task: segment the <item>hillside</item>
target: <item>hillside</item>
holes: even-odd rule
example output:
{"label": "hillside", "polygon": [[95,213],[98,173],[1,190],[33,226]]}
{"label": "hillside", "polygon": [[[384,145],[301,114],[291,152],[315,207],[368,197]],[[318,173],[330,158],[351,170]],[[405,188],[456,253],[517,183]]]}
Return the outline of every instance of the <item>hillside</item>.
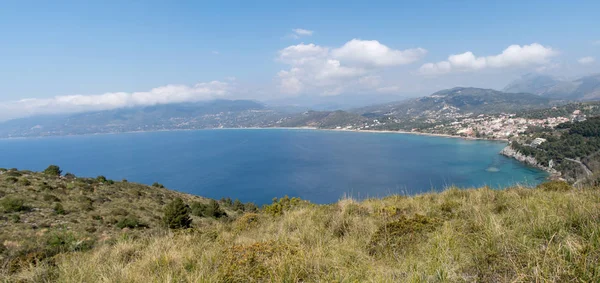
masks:
{"label": "hillside", "polygon": [[544,108],[550,106],[550,100],[536,95],[525,93],[507,93],[489,89],[459,87],[440,91],[428,96],[396,103],[390,103],[378,106],[362,108],[355,111],[371,114],[388,115],[403,119],[408,118],[429,118],[452,117],[460,114],[473,113],[490,113],[513,112],[528,109]]}
{"label": "hillside", "polygon": [[[558,125],[555,129],[542,129],[534,131],[520,137],[516,138],[511,142],[510,147],[524,156],[532,157],[539,166],[546,168],[552,168],[560,173],[560,177],[572,183],[586,183],[592,185],[600,185],[600,117],[593,117],[584,121],[574,122],[569,122]],[[544,141],[538,145],[531,145],[535,138],[540,138]]]}
{"label": "hillside", "polygon": [[105,133],[186,129],[221,128],[256,127],[272,125],[275,121],[286,116],[273,109],[268,109],[262,104],[253,101],[243,100],[213,100],[215,101],[175,104],[167,104],[144,107],[126,108],[111,110],[64,115],[23,118],[0,123],[0,137],[19,137]]}
{"label": "hillside", "polygon": [[506,85],[503,91],[511,93],[528,92],[552,99],[573,100],[579,100],[583,101],[600,99],[600,74],[585,76],[574,80],[560,79],[551,76],[538,74],[528,74]]}
{"label": "hillside", "polygon": [[[16,170],[2,170],[0,181],[2,220],[0,255],[0,277],[7,282],[206,282],[307,282],[330,281],[341,282],[458,281],[501,282],[528,281],[600,281],[600,237],[600,191],[596,188],[575,189],[561,182],[546,183],[536,188],[513,188],[499,191],[486,188],[464,190],[452,188],[442,192],[409,197],[397,196],[359,201],[344,199],[330,205],[316,205],[294,198],[283,198],[255,212],[250,206],[231,205],[229,201],[220,202],[229,215],[206,213],[206,199],[178,193],[161,188],[108,180],[67,177]],[[169,231],[161,225],[165,212],[177,196],[193,208],[191,229]],[[65,210],[56,209],[59,203]]]}

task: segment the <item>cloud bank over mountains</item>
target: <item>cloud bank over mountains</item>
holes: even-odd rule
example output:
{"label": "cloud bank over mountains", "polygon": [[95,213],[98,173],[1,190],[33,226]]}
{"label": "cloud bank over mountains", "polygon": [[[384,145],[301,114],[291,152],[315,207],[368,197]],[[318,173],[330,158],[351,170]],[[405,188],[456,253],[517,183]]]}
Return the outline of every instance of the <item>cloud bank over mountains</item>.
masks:
{"label": "cloud bank over mountains", "polygon": [[203,83],[199,83],[192,86],[180,85],[168,85],[154,88],[146,92],[132,92],[134,93],[120,92],[108,93],[97,95],[69,95],[43,99],[25,99],[9,102],[0,102],[0,121],[18,117],[22,117],[41,114],[49,114],[72,113],[87,111],[91,111],[106,110],[127,107],[142,106],[148,106],[162,104],[192,102],[215,99],[225,96],[230,92],[232,87],[230,83],[217,81]]}

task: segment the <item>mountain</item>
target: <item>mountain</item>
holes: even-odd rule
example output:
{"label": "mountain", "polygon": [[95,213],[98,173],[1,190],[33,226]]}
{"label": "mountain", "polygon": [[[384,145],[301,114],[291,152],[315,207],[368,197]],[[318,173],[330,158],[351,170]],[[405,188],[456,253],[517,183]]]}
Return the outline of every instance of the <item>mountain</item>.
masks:
{"label": "mountain", "polygon": [[123,108],[111,110],[81,113],[69,115],[57,115],[32,117],[12,120],[0,124],[0,137],[16,137],[102,133],[139,131],[210,128],[242,127],[270,125],[285,115],[275,110],[271,109],[258,102],[246,100],[215,100],[206,102],[167,104],[143,107]]}
{"label": "mountain", "polygon": [[503,89],[503,91],[512,93],[519,92],[526,92],[535,94],[553,99],[572,100],[596,100],[600,99],[600,74],[587,76],[574,80],[559,79],[551,76],[539,74],[528,74],[512,82]]}
{"label": "mountain", "polygon": [[485,113],[490,114],[494,113],[511,112],[528,109],[534,109],[547,107],[551,104],[549,99],[528,93],[508,93],[490,89],[486,89],[467,87],[457,87],[455,88],[439,91],[429,96],[392,103],[375,106],[356,109],[355,112],[360,112],[367,115],[383,115],[394,116],[400,118],[440,117],[471,113]]}

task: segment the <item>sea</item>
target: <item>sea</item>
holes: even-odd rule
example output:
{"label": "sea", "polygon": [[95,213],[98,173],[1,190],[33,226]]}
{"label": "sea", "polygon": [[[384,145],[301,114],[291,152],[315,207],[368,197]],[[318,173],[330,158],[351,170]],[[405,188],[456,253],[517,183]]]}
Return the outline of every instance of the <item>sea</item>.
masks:
{"label": "sea", "polygon": [[533,186],[543,181],[548,176],[545,172],[529,167],[499,154],[506,142],[474,140],[394,133],[376,133],[298,129],[217,129],[209,130],[149,132],[14,139],[0,139],[0,167],[39,171],[51,164],[59,165],[66,172],[87,177],[105,176],[116,181],[124,179],[145,184],[160,183],[173,190],[218,199],[225,197],[263,205],[283,196],[298,197],[320,204],[335,202],[344,197],[359,199],[388,196],[393,194],[410,195],[440,191],[452,186],[467,188],[486,186],[497,189],[519,184]]}

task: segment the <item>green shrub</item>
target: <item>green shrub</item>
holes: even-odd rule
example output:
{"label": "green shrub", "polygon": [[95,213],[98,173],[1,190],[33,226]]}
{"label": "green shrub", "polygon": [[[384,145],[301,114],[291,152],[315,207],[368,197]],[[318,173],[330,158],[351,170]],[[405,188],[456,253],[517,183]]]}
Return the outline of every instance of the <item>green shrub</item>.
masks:
{"label": "green shrub", "polygon": [[53,202],[60,202],[60,199],[54,195],[50,194],[45,194],[43,195],[43,199],[44,201]]}
{"label": "green shrub", "polygon": [[75,175],[71,173],[66,173],[65,176],[67,179],[76,179],[76,175]]}
{"label": "green shrub", "polygon": [[61,176],[62,172],[62,171],[59,166],[55,165],[51,165],[43,171],[43,173],[49,176],[57,176],[55,177]]}
{"label": "green shrub", "polygon": [[205,217],[209,215],[207,215],[208,205],[204,204],[200,202],[193,202],[191,206],[191,214],[195,216],[201,217]]}
{"label": "green shrub", "polygon": [[165,188],[164,185],[161,184],[157,182],[156,182],[152,184],[152,187],[161,188]]}
{"label": "green shrub", "polygon": [[11,214],[10,218],[13,223],[19,223],[20,221],[20,216],[16,214],[12,215]]}
{"label": "green shrub", "polygon": [[107,181],[108,181],[106,177],[101,175],[102,176],[98,176],[96,179],[96,181],[100,182],[101,183],[107,183]]}
{"label": "green shrub", "polygon": [[225,198],[221,198],[219,202],[225,206],[232,206],[233,204],[233,200],[232,202],[231,198],[227,197]]}
{"label": "green shrub", "polygon": [[564,181],[549,181],[540,184],[535,188],[540,189],[546,191],[555,191],[560,192],[569,191],[573,189],[573,187],[568,183]]}
{"label": "green shrub", "polygon": [[134,216],[129,216],[131,217],[125,217],[120,219],[116,224],[117,227],[121,229],[128,228],[130,229],[141,228],[147,227],[148,226],[140,222],[138,218]]}
{"label": "green shrub", "polygon": [[0,204],[3,208],[4,212],[8,213],[15,212],[27,211],[31,208],[25,205],[25,201],[23,199],[6,197],[1,200],[0,199]]}
{"label": "green shrub", "polygon": [[264,206],[264,210],[265,212],[274,216],[282,215],[285,211],[290,209],[295,206],[299,205],[302,201],[300,198],[295,198],[297,197],[289,198],[287,195],[280,199],[274,197],[273,201],[271,205],[266,205]]}
{"label": "green shrub", "polygon": [[54,212],[58,215],[62,215],[66,214],[66,212],[62,205],[63,204],[57,203],[56,203],[53,208]]}
{"label": "green shrub", "polygon": [[233,209],[236,211],[244,211],[245,207],[243,203],[240,200],[236,199],[235,200],[233,203]]}
{"label": "green shrub", "polygon": [[244,205],[244,211],[247,212],[257,212],[258,210],[258,208],[255,203],[249,202],[245,204]]}
{"label": "green shrub", "polygon": [[31,184],[31,183],[27,178],[23,178],[19,180],[19,185],[24,186],[30,186]]}
{"label": "green shrub", "polygon": [[220,207],[219,203],[215,200],[210,200],[209,204],[206,211],[206,216],[217,218],[226,217],[227,215]]}
{"label": "green shrub", "polygon": [[11,177],[13,176],[6,178],[6,180],[8,183],[12,183],[13,184],[18,182],[18,179],[15,177]]}
{"label": "green shrub", "polygon": [[12,171],[12,170],[7,172],[3,175],[10,177],[21,177],[23,174],[21,172],[17,171]]}
{"label": "green shrub", "polygon": [[189,228],[191,225],[191,219],[189,215],[190,211],[189,206],[185,204],[181,198],[177,198],[174,200],[165,207],[164,214],[163,222],[168,228],[172,229]]}

